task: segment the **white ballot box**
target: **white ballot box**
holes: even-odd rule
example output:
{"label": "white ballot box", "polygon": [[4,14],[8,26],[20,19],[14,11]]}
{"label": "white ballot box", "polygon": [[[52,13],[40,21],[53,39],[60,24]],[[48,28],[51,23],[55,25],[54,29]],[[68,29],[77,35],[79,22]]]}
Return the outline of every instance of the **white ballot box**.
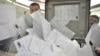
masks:
{"label": "white ballot box", "polygon": [[[1,4],[0,7],[0,40],[2,40],[10,38],[14,36],[16,36],[17,33],[16,32],[15,26],[16,18],[16,8],[15,7],[11,5],[7,5]],[[9,13],[10,13],[10,14],[9,15]]]}
{"label": "white ballot box", "polygon": [[33,19],[33,28],[35,33],[40,37],[45,40],[45,38],[47,38],[51,31],[51,26],[49,22],[44,18],[40,12],[41,11],[37,11],[32,14],[31,15]]}
{"label": "white ballot box", "polygon": [[[78,21],[76,20],[79,20],[75,18],[78,17],[79,17],[79,5],[75,4],[76,5],[64,5],[54,6],[54,11],[55,9],[54,14],[55,16],[54,17],[50,22],[52,26],[52,28],[56,29],[62,33],[66,36],[71,39],[72,37],[73,39],[73,37],[75,34],[76,33],[67,27],[65,26],[69,24],[68,23],[72,20]],[[72,14],[72,12],[73,12],[73,13]]]}

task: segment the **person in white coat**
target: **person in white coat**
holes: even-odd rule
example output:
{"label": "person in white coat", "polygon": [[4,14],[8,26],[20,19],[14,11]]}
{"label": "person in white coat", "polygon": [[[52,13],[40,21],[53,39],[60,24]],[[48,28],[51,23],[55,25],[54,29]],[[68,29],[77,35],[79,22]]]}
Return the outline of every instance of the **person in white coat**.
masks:
{"label": "person in white coat", "polygon": [[35,12],[35,11],[40,10],[40,7],[38,3],[31,3],[29,7],[30,8],[30,14],[25,14],[25,15],[22,16],[18,21],[19,21],[17,25],[19,26],[17,27],[21,30],[18,30],[20,37],[23,37],[27,35],[26,29],[31,28],[33,28],[33,18],[30,16],[32,15],[29,15],[31,14]]}
{"label": "person in white coat", "polygon": [[100,35],[99,37],[100,33],[100,27],[98,23],[99,23],[99,17],[96,15],[91,15],[90,18],[90,24],[91,30],[90,28],[91,33],[90,40],[90,44],[93,49],[93,53],[94,51],[96,55],[99,56],[100,56]]}
{"label": "person in white coat", "polygon": [[[30,7],[30,14],[31,14],[40,9],[40,7],[38,3],[31,3],[29,9]],[[31,16],[29,15],[25,15],[25,21],[28,27],[29,28],[33,27],[33,20]]]}

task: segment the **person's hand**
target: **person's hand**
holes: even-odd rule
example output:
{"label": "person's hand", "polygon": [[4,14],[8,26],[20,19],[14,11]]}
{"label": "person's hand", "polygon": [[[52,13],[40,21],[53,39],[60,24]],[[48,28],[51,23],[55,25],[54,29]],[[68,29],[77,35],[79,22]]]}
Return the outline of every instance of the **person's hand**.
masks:
{"label": "person's hand", "polygon": [[96,47],[95,50],[100,51],[100,47]]}

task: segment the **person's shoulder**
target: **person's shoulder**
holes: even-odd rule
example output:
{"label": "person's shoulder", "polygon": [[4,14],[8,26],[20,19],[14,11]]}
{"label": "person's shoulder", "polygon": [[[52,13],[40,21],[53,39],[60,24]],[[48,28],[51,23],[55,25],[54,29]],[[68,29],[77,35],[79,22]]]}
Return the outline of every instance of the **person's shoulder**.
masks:
{"label": "person's shoulder", "polygon": [[96,24],[93,24],[91,28],[100,27],[99,24],[95,23]]}
{"label": "person's shoulder", "polygon": [[98,24],[93,24],[91,28],[91,30],[98,31],[100,31],[100,25]]}

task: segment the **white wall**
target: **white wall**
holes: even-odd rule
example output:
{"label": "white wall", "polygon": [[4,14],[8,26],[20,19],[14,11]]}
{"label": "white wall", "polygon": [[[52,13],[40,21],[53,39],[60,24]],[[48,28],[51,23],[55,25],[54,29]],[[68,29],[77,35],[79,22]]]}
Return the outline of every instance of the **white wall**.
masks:
{"label": "white wall", "polygon": [[[96,8],[92,8],[91,11],[91,15],[95,15],[99,16],[100,19],[100,6]],[[99,24],[100,26],[100,22],[99,20]]]}
{"label": "white wall", "polygon": [[98,15],[100,18],[100,5],[99,7],[91,9],[91,15]]}
{"label": "white wall", "polygon": [[16,8],[16,15],[18,19],[21,15],[23,15],[25,10],[26,11],[29,13],[29,10],[21,7],[13,4],[5,0],[0,0],[0,4],[1,4],[14,5]]}

